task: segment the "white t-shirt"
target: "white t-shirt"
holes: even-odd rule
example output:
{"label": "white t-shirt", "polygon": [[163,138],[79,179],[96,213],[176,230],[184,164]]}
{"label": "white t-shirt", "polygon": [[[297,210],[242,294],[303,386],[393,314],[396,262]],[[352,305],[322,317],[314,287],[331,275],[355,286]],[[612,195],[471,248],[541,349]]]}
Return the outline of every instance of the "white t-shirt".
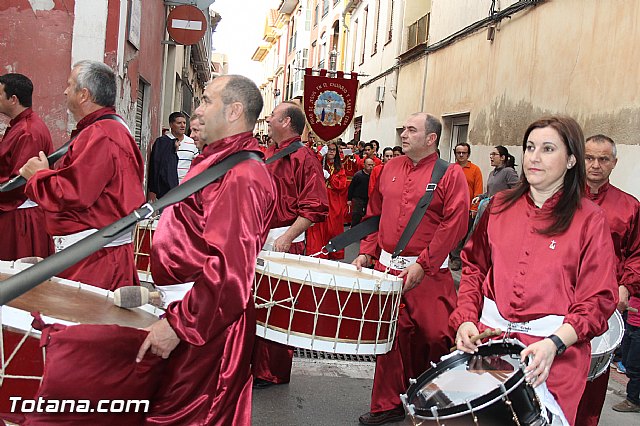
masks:
{"label": "white t-shirt", "polygon": [[[183,139],[180,143],[179,147],[177,151],[178,160],[177,171],[179,183],[181,183],[190,168],[192,160],[199,154],[198,150],[193,139],[186,135],[185,134]],[[172,139],[177,139],[170,131],[167,136]]]}

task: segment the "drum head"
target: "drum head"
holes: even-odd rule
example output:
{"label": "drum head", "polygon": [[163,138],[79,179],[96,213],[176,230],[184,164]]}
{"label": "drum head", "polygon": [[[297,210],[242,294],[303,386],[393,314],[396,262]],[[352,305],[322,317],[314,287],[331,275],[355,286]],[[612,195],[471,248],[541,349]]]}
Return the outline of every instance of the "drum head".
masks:
{"label": "drum head", "polygon": [[520,343],[499,341],[499,343],[480,346],[477,354],[456,353],[442,361],[436,366],[424,372],[408,390],[406,397],[409,410],[413,410],[417,417],[427,419],[443,419],[457,417],[475,410],[479,410],[491,404],[510,392],[524,381],[523,367],[520,361],[520,353],[524,347]]}

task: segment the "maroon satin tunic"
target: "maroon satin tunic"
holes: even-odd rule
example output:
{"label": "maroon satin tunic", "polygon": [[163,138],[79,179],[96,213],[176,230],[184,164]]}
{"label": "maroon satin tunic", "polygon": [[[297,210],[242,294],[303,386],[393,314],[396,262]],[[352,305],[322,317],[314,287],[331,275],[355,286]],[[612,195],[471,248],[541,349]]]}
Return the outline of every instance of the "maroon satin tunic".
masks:
{"label": "maroon satin tunic", "polygon": [[[270,228],[289,226],[300,216],[316,223],[325,221],[328,214],[329,208],[326,189],[321,165],[313,151],[306,146],[281,159],[267,165],[278,190],[278,199],[275,210],[270,223]],[[290,379],[293,351],[291,347],[257,337],[255,343],[252,361],[252,372],[255,377],[275,383],[288,383]],[[300,138],[296,137],[280,142],[277,147],[275,143],[270,146],[265,154],[268,159]],[[305,242],[292,243],[289,253],[296,254],[304,254]]]}
{"label": "maroon satin tunic", "polygon": [[[423,279],[415,288],[403,294],[396,336],[392,350],[386,354],[376,357],[376,367],[370,408],[372,412],[388,411],[401,405],[399,394],[406,392],[410,378],[416,378],[429,367],[429,362],[435,362],[447,352],[452,343],[454,331],[448,326],[448,318],[455,306],[456,296],[453,279],[449,270],[441,267],[450,252],[466,234],[468,220],[469,200],[466,180],[460,167],[450,166],[439,183],[430,205],[418,227],[403,253],[407,256],[419,256],[418,262],[426,273]],[[393,252],[419,200],[426,191],[437,157],[435,153],[423,159],[414,166],[412,160],[405,156],[393,158],[385,164],[368,204],[367,217],[382,214],[379,231],[370,235],[361,242],[360,252],[378,258],[382,247],[389,253]],[[378,263],[375,269],[382,270],[386,269]]]}
{"label": "maroon satin tunic", "polygon": [[[25,193],[45,210],[45,223],[47,231],[52,236],[67,235],[92,228],[100,229],[129,214],[143,204],[145,200],[142,184],[144,169],[141,153],[129,131],[119,122],[109,119],[95,121],[101,116],[115,113],[114,108],[104,107],[88,115],[78,122],[76,129],[71,133],[77,135],[70,145],[69,150],[56,164],[56,170],[39,170],[27,183]],[[112,290],[122,286],[139,284],[133,256],[132,243],[120,246],[104,248],[91,255],[59,275],[63,277]]]}
{"label": "maroon satin tunic", "polygon": [[[53,252],[53,244],[44,227],[44,213],[40,207],[17,209],[28,198],[24,193],[25,188],[21,187],[12,191],[0,193],[0,233],[3,237],[4,242],[0,246],[0,260],[14,260],[24,257],[35,256],[46,257]],[[31,157],[37,157],[40,150],[49,155],[52,150],[52,140],[48,129],[42,120],[31,108],[28,108],[11,120],[0,143],[0,182],[4,182],[19,174],[19,170]]]}
{"label": "maroon satin tunic", "polygon": [[[199,192],[164,210],[154,235],[151,257],[151,269],[155,283],[171,284],[195,281],[194,287],[180,300],[168,306],[166,316],[181,342],[171,354],[159,394],[153,404],[146,423],[151,425],[232,424],[250,424],[252,385],[250,363],[255,334],[255,310],[252,292],[256,259],[266,239],[276,200],[276,188],[266,166],[260,162],[249,160],[230,170],[222,177]],[[206,146],[202,154],[195,159],[185,181],[235,152],[252,151],[262,155],[251,131],[223,139]]]}
{"label": "maroon satin tunic", "polygon": [[[325,221],[329,210],[326,188],[321,165],[312,151],[308,147],[303,147],[285,157],[267,165],[267,169],[271,172],[278,190],[278,200],[274,214],[271,221],[270,228],[289,226],[294,223],[298,216],[304,217],[314,223]],[[282,142],[276,147],[275,143],[268,147],[265,157],[269,158],[286,148],[292,143],[298,141],[300,137],[295,137]]]}
{"label": "maroon satin tunic", "polygon": [[[597,194],[591,193],[590,188],[586,188],[587,197],[600,206],[605,212],[610,229],[617,261],[617,279],[619,285],[625,285],[631,295],[640,296],[640,204],[635,198],[607,182],[599,190]],[[594,381],[588,381],[579,406],[575,424],[586,426],[597,426],[605,400],[609,376],[609,368],[605,373]]]}
{"label": "maroon satin tunic", "polygon": [[[578,342],[567,349],[565,353],[554,360],[546,385],[558,402],[570,423],[574,423],[578,404],[584,388],[590,363],[590,339],[607,331],[607,321],[616,307],[618,290],[615,275],[616,262],[610,233],[605,214],[598,206],[584,197],[567,231],[558,235],[543,235],[535,231],[550,225],[549,214],[559,198],[559,193],[545,202],[542,208],[537,208],[528,195],[523,196],[507,210],[497,214],[490,214],[503,195],[498,195],[491,202],[462,252],[463,268],[456,309],[450,318],[450,324],[456,329],[465,321],[479,323],[485,296],[495,302],[503,318],[513,322],[523,322],[551,315],[563,315],[565,323],[571,324],[577,334]],[[511,334],[526,345],[543,339],[521,333]],[[481,332],[486,328],[484,324],[478,324]]]}

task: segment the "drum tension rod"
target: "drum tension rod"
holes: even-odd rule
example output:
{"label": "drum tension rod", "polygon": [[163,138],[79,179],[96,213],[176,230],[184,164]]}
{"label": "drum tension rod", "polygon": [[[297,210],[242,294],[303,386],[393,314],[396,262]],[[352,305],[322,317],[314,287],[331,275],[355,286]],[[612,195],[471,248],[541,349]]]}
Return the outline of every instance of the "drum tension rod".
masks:
{"label": "drum tension rod", "polygon": [[499,387],[503,394],[503,398],[502,398],[505,403],[510,410],[512,415],[512,418],[517,426],[521,426],[517,415],[514,410],[513,405],[508,396],[507,390],[506,389],[504,385],[504,383],[501,383]]}
{"label": "drum tension rod", "polygon": [[469,409],[473,419],[475,425],[478,426],[479,426],[478,419],[475,413],[474,414],[474,409],[469,400],[465,400],[466,404]]}

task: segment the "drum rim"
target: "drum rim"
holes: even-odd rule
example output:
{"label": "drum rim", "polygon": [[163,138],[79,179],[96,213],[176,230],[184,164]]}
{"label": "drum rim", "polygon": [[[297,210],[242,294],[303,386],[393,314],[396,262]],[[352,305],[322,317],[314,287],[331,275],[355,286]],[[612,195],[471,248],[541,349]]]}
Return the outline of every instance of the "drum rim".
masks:
{"label": "drum rim", "polygon": [[[310,260],[319,265],[337,264],[341,269],[353,272],[357,272],[366,275],[366,277],[359,278],[354,278],[355,280],[370,281],[386,281],[389,288],[389,292],[399,292],[402,290],[403,280],[394,275],[372,269],[364,269],[359,272],[355,266],[348,263],[337,262],[331,260],[281,252],[267,251],[263,250],[258,254],[258,259],[265,258],[270,258],[264,260],[278,264],[277,259],[302,260]],[[264,275],[265,265],[261,265],[256,262],[256,273],[259,272]],[[335,284],[330,288],[338,287],[347,290],[352,288]],[[361,291],[371,291],[376,289],[379,285],[372,285],[372,289],[361,289]],[[318,273],[330,275],[340,275],[332,272],[318,272]],[[307,282],[303,283],[300,284],[311,284],[316,285],[316,283]],[[304,269],[297,266],[294,266],[299,269]],[[289,276],[288,280],[292,280]]]}
{"label": "drum rim", "polygon": [[[506,393],[502,392],[499,386],[487,393],[471,400],[467,402],[474,408],[470,410],[467,404],[458,404],[451,407],[439,409],[437,419],[429,409],[418,408],[413,406],[415,417],[428,420],[444,420],[459,417],[472,412],[481,410],[493,404],[500,399],[516,390],[525,380],[524,370],[520,367],[513,376],[503,383]],[[409,396],[415,396],[419,388],[427,382],[432,380],[439,375],[464,361],[468,361],[474,354],[463,353],[459,351],[454,355],[450,356],[433,367],[427,370],[419,376],[415,383],[410,386],[405,394],[407,407],[414,405],[409,403]],[[489,349],[502,346],[505,350],[511,348],[518,349],[518,353],[525,347],[517,340],[506,339],[499,341],[491,341],[487,344],[478,347],[478,353],[487,352],[485,355],[494,355],[500,353],[489,352]],[[511,353],[510,351],[503,354]]]}

